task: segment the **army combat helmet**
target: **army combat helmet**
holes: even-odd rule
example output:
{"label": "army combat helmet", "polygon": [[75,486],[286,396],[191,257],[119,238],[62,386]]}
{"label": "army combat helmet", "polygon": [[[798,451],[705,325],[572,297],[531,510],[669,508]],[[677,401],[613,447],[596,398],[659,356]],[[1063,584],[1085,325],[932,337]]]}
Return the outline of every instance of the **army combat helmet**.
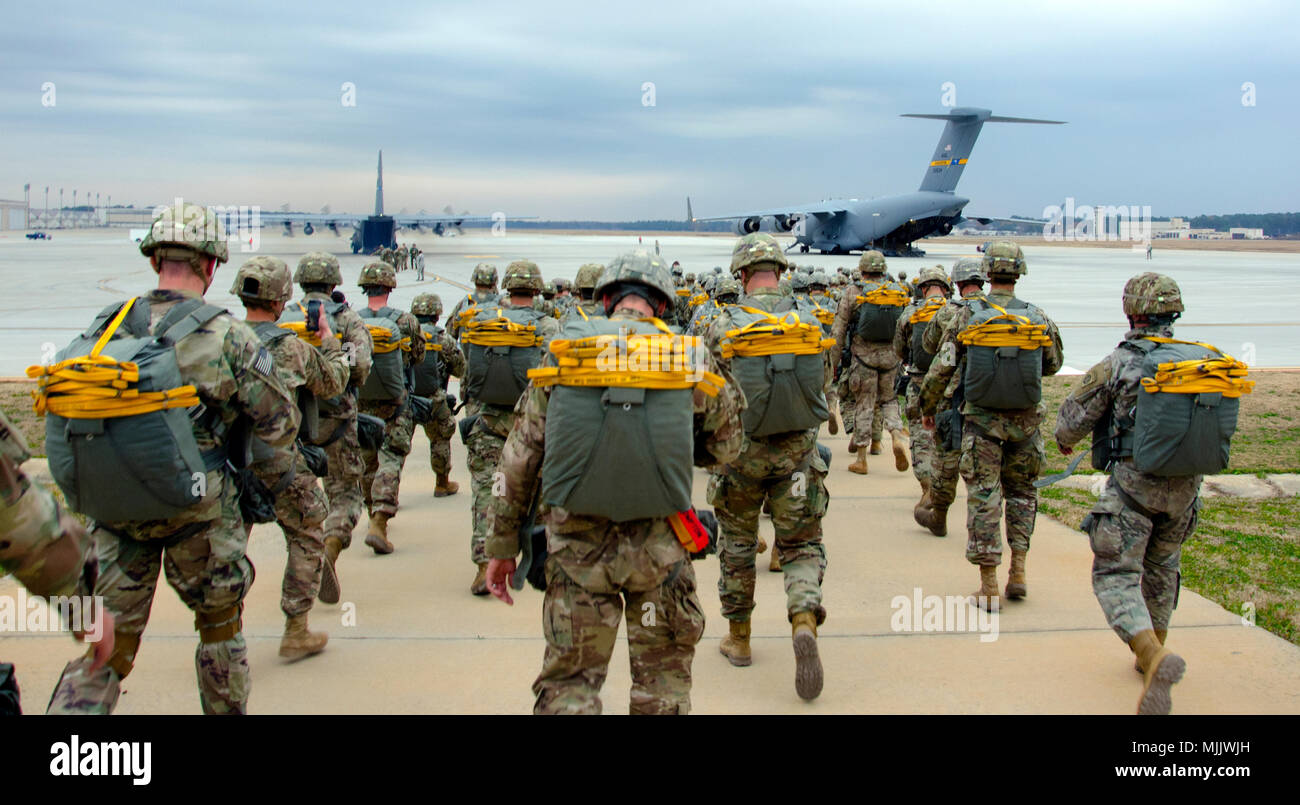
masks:
{"label": "army combat helmet", "polygon": [[245,302],[256,301],[275,304],[288,301],[292,293],[292,285],[290,273],[285,262],[276,257],[263,255],[252,258],[239,267],[229,293],[236,295]]}
{"label": "army combat helmet", "polygon": [[366,263],[361,270],[357,284],[364,289],[376,286],[391,290],[396,287],[396,273],[392,265],[383,261],[377,260]]}
{"label": "army combat helmet", "polygon": [[1124,314],[1130,318],[1137,315],[1158,316],[1167,315],[1170,322],[1184,311],[1184,307],[1179,286],[1171,277],[1147,271],[1130,279],[1124,287],[1122,301]]}
{"label": "army combat helmet", "polygon": [[311,252],[301,257],[293,276],[293,282],[300,284],[324,284],[332,287],[342,284],[340,265],[336,257],[330,254],[322,252]]}
{"label": "army combat helmet", "polygon": [[606,315],[610,315],[619,301],[630,293],[645,300],[655,312],[655,316],[662,316],[675,295],[675,284],[671,271],[661,258],[644,250],[637,250],[616,257],[605,269],[594,291],[594,297],[602,302]]}
{"label": "army combat helmet", "polygon": [[211,282],[211,271],[215,271],[216,266],[227,261],[229,256],[225,232],[216,214],[200,205],[180,202],[173,206],[163,208],[153,220],[150,230],[140,244],[140,252],[149,258],[156,272],[161,271],[161,261],[165,259],[187,262],[207,287]]}
{"label": "army combat helmet", "polygon": [[509,264],[505,271],[502,283],[503,289],[511,293],[529,293],[536,294],[541,292],[544,286],[541,272],[536,263],[528,260],[517,260]]}
{"label": "army combat helmet", "polygon": [[886,263],[885,256],[878,250],[863,251],[858,266],[859,273],[863,276],[869,276],[882,275],[886,273]]}
{"label": "army combat helmet", "polygon": [[921,269],[917,278],[916,286],[923,295],[925,286],[929,284],[936,284],[941,285],[946,296],[951,296],[953,289],[946,273],[940,266],[934,266]]}
{"label": "army combat helmet", "polygon": [[443,310],[443,305],[439,295],[428,293],[421,293],[415,297],[412,303],[410,312],[417,317],[430,317],[436,320],[441,317]]}
{"label": "army combat helmet", "polygon": [[750,233],[741,237],[735,243],[730,267],[733,275],[743,280],[749,273],[758,270],[775,270],[778,276],[790,265],[776,239],[770,233]]}
{"label": "army combat helmet", "polygon": [[1021,276],[1027,274],[1027,265],[1022,251],[1019,245],[1010,241],[995,241],[984,250],[983,265],[986,275],[991,278],[995,276]]}
{"label": "army combat helmet", "polygon": [[575,286],[584,298],[590,298],[604,269],[604,265],[593,263],[586,263],[579,268],[574,282]]}
{"label": "army combat helmet", "polygon": [[471,283],[477,287],[487,287],[496,288],[498,280],[498,273],[495,265],[484,263],[479,263],[473,270],[471,277]]}
{"label": "army combat helmet", "polygon": [[984,265],[982,259],[971,257],[962,257],[955,262],[952,271],[952,282],[954,286],[959,286],[964,283],[973,282],[982,286],[986,280],[984,273]]}

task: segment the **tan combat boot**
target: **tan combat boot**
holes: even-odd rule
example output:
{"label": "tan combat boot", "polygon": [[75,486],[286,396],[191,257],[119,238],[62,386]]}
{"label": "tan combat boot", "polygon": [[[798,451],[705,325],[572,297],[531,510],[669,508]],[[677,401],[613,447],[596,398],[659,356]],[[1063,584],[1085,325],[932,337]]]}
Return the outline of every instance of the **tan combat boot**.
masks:
{"label": "tan combat boot", "polygon": [[797,694],[804,700],[814,700],[823,689],[823,671],[817,647],[817,627],[815,614],[807,611],[794,614],[792,618],[792,634],[796,664],[795,685]]}
{"label": "tan combat boot", "polygon": [[437,474],[434,495],[436,497],[443,497],[453,495],[458,492],[459,486],[456,482],[449,480],[448,475],[444,474]]}
{"label": "tan combat boot", "polygon": [[477,573],[470,587],[470,591],[473,595],[480,596],[488,594],[486,575],[487,571],[488,563],[477,563]]}
{"label": "tan combat boot", "polygon": [[925,508],[914,509],[914,517],[919,524],[930,529],[932,534],[939,537],[943,537],[947,535],[946,525],[949,508],[948,506],[935,506],[932,501]]}
{"label": "tan combat boot", "polygon": [[365,544],[371,547],[376,554],[383,555],[392,553],[394,549],[392,543],[387,539],[386,526],[391,515],[378,512],[371,515]]}
{"label": "tan combat boot", "polygon": [[1146,630],[1133,637],[1130,646],[1144,670],[1144,689],[1138,705],[1138,715],[1167,715],[1171,709],[1171,686],[1181,680],[1186,670],[1186,663],[1181,657],[1164,647],[1153,630]]}
{"label": "tan combat boot", "polygon": [[297,660],[322,651],[328,640],[328,634],[310,632],[307,628],[307,613],[287,617],[285,632],[280,643],[279,656],[292,661]]}
{"label": "tan combat boot", "polygon": [[752,665],[752,655],[750,646],[751,622],[729,621],[729,636],[720,643],[720,651],[733,666],[744,667]]}
{"label": "tan combat boot", "polygon": [[[1168,629],[1155,629],[1154,632],[1161,645],[1165,644],[1168,632]],[[1140,657],[1135,656],[1134,670],[1140,674],[1144,673]]]}
{"label": "tan combat boot", "polygon": [[851,438],[848,443],[847,449],[850,455],[856,455],[859,449],[859,448],[855,446]]}
{"label": "tan combat boot", "polygon": [[908,448],[907,438],[901,430],[894,430],[890,432],[891,434],[891,443],[895,461],[896,469],[901,472],[905,472],[909,469]]}
{"label": "tan combat boot", "polygon": [[1000,608],[1000,602],[997,575],[997,566],[980,565],[981,588],[971,595],[971,603],[990,612],[997,612]]}
{"label": "tan combat boot", "polygon": [[778,550],[776,546],[773,546],[770,558],[769,567],[769,572],[781,572],[781,563],[778,554]]}
{"label": "tan combat boot", "polygon": [[1028,554],[1013,550],[1011,560],[1008,580],[1005,590],[1005,594],[1008,599],[1018,600],[1025,597],[1027,593],[1027,588],[1025,574],[1025,561]]}
{"label": "tan combat boot", "polygon": [[336,538],[326,538],[325,543],[325,553],[322,564],[321,580],[317,595],[318,600],[327,604],[337,604],[340,598],[341,590],[335,566],[338,554],[341,548],[341,542]]}
{"label": "tan combat boot", "polygon": [[859,447],[857,450],[857,460],[849,465],[848,470],[853,473],[865,475],[869,473],[867,462],[867,457],[868,449],[865,447]]}
{"label": "tan combat boot", "polygon": [[[757,540],[756,553],[762,553],[766,551],[768,547],[768,545],[764,539],[758,535]],[[768,513],[770,517],[770,512],[768,512]]]}
{"label": "tan combat boot", "polygon": [[882,454],[882,444],[880,440],[873,438],[870,444],[870,455],[878,455]]}
{"label": "tan combat boot", "polygon": [[838,411],[833,408],[831,409],[828,421],[828,430],[830,435],[837,435],[840,429],[838,418]]}
{"label": "tan combat boot", "polygon": [[922,512],[931,508],[931,503],[928,482],[921,481],[922,496],[918,503],[914,506],[914,520],[922,526],[926,526],[926,523],[922,521]]}

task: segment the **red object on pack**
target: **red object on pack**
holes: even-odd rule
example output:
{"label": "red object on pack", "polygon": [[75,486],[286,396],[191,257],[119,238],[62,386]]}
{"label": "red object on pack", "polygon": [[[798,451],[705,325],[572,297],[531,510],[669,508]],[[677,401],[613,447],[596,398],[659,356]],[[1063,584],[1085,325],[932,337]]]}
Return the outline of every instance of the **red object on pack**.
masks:
{"label": "red object on pack", "polygon": [[709,545],[709,533],[699,519],[694,508],[669,516],[668,521],[681,544],[691,553],[698,553],[704,550]]}

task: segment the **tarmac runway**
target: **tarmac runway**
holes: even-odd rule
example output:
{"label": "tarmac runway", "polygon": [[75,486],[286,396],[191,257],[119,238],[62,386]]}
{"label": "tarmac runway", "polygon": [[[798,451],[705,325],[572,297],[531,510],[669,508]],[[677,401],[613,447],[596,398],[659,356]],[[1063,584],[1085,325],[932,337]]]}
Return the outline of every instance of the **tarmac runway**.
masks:
{"label": "tarmac runway", "polygon": [[[1300,366],[1300,294],[1293,279],[1300,275],[1300,254],[1155,249],[1155,259],[1147,262],[1144,251],[1040,245],[1025,245],[1030,273],[1017,285],[1020,295],[1043,308],[1061,326],[1067,367],[1083,371],[1109,352],[1126,330],[1119,302],[1123,284],[1132,275],[1151,269],[1170,274],[1180,283],[1188,311],[1177,332],[1181,337],[1207,341],[1255,366]],[[124,229],[52,231],[53,241],[26,241],[19,232],[0,235],[0,328],[7,345],[0,357],[0,376],[16,376],[62,347],[107,303],[153,288],[153,273]],[[643,243],[629,235],[562,235],[508,230],[499,238],[476,229],[451,238],[401,231],[398,240],[417,242],[426,254],[426,281],[418,283],[413,272],[401,273],[393,303],[406,308],[417,292],[439,292],[448,310],[478,262],[495,263],[501,271],[513,259],[536,260],[546,277],[573,277],[582,262],[608,262],[617,254],[635,248],[659,248],[668,260],[678,259],[688,272],[708,271],[715,265],[729,266],[733,236],[646,236]],[[239,311],[239,301],[228,292],[236,266],[257,254],[274,254],[292,265],[307,251],[324,249],[340,256],[348,296],[359,296],[352,283],[367,258],[350,254],[347,238],[319,233],[288,238],[270,226],[261,232],[256,252],[232,249],[231,262],[219,269],[208,299]],[[938,263],[950,268],[956,257],[976,254],[971,245],[935,239],[921,244],[929,253],[924,258],[890,258],[889,267],[915,276],[922,267]],[[856,266],[858,257],[790,254],[791,261],[828,268]]]}

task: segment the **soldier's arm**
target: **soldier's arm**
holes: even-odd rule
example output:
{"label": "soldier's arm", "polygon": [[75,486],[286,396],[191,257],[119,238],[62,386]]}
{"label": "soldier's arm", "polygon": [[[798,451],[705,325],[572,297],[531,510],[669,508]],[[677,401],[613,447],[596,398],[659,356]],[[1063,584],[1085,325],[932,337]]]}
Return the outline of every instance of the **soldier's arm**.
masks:
{"label": "soldier's arm", "polygon": [[1052,341],[1052,347],[1043,354],[1043,376],[1055,375],[1063,367],[1063,345],[1059,329],[1054,321],[1048,319],[1047,331]]}
{"label": "soldier's arm", "polygon": [[[927,416],[933,416],[947,386],[957,367],[959,360],[959,352],[956,337],[959,327],[953,326],[955,322],[950,321],[944,328],[938,341],[935,357],[921,384],[918,394],[919,403],[922,413]],[[936,320],[932,319],[925,335],[927,340]]]}
{"label": "soldier's arm", "polygon": [[726,381],[722,389],[716,397],[711,397],[697,388],[694,392],[696,447],[695,454],[695,466],[710,467],[728,464],[739,456],[743,442],[743,428],[741,413],[746,403],[739,386],[716,366],[706,366],[706,370],[723,376]]}
{"label": "soldier's arm", "polygon": [[1113,374],[1110,357],[1091,368],[1084,376],[1080,386],[1063,401],[1058,414],[1055,435],[1058,444],[1064,447],[1071,447],[1091,432],[1094,426],[1106,413],[1113,401],[1110,382]]}
{"label": "soldier's arm", "polygon": [[492,533],[486,539],[486,551],[489,557],[497,559],[512,559],[519,553],[518,530],[528,513],[535,484],[540,472],[544,449],[545,426],[548,397],[547,391],[530,384],[518,409],[518,415],[503,447],[497,470],[504,485],[503,494],[493,497]]}
{"label": "soldier's arm", "polygon": [[463,377],[467,367],[465,358],[452,338],[445,331],[442,337],[442,359],[449,375],[459,378]]}
{"label": "soldier's arm", "polygon": [[931,354],[937,354],[941,341],[944,326],[951,317],[952,305],[947,305],[939,310],[926,326],[922,336],[922,347]]}
{"label": "soldier's arm", "polygon": [[831,337],[835,339],[837,350],[842,350],[845,343],[851,311],[856,293],[856,286],[848,286],[840,300],[833,323]]}
{"label": "soldier's arm", "polygon": [[548,346],[551,340],[560,332],[559,321],[552,317],[545,317],[537,322],[536,326],[538,335],[541,340],[541,344],[544,348]]}
{"label": "soldier's arm", "polygon": [[235,382],[236,392],[231,402],[236,409],[250,420],[253,434],[272,447],[284,446],[293,441],[298,432],[301,416],[296,404],[295,395],[288,390],[276,374],[268,351],[263,347],[255,334],[240,322],[235,321],[224,340],[224,353]]}
{"label": "soldier's arm", "polygon": [[916,309],[910,305],[904,308],[897,322],[892,344],[893,350],[900,360],[906,360],[908,343],[909,329],[912,325],[908,318]]}
{"label": "soldier's arm", "polygon": [[321,347],[319,351],[312,348],[300,340],[292,342],[298,346],[294,349],[301,354],[307,387],[317,398],[330,398],[341,394],[346,386],[351,368],[338,338],[333,335],[321,339]]}
{"label": "soldier's arm", "polygon": [[0,453],[0,575],[11,573],[31,593],[42,596],[93,596],[98,573],[98,564],[93,539],[73,516],[63,508],[49,491],[30,479],[11,456]]}
{"label": "soldier's arm", "polygon": [[425,342],[417,319],[409,313],[403,313],[401,317],[401,326],[405,335],[410,341],[411,346],[410,353],[410,364],[414,365],[423,362],[425,355]]}
{"label": "soldier's arm", "polygon": [[373,343],[365,324],[355,312],[348,310],[348,315],[339,317],[344,332],[339,336],[343,342],[352,345],[346,350],[350,353],[350,381],[357,386],[362,385],[368,376],[373,362]]}

